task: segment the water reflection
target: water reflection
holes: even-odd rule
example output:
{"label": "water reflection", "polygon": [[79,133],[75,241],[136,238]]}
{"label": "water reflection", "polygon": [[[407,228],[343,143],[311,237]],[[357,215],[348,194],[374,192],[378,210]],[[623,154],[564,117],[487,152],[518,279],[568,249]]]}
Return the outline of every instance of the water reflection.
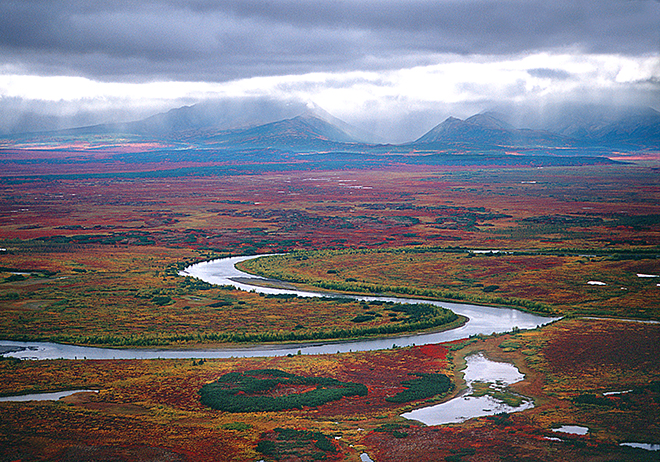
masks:
{"label": "water reflection", "polygon": [[660,444],[645,443],[625,442],[620,444],[620,446],[625,446],[652,451],[660,451]]}
{"label": "water reflection", "polygon": [[558,432],[571,434],[582,435],[586,435],[589,431],[588,427],[572,425],[565,425],[558,428],[552,429],[553,432]]}
{"label": "water reflection", "polygon": [[[401,414],[405,418],[419,421],[427,425],[439,425],[453,423],[460,423],[472,418],[505,413],[518,412],[533,407],[533,400],[514,394],[508,390],[507,386],[523,380],[524,376],[513,364],[490,361],[480,353],[465,357],[467,366],[464,372],[464,377],[467,387],[467,391],[447,402]],[[514,406],[502,401],[508,397],[520,401],[520,405]],[[489,385],[481,386],[479,391],[480,396],[476,396],[475,388],[478,383]]]}
{"label": "water reflection", "polygon": [[14,402],[37,401],[55,401],[68,396],[78,393],[87,393],[89,392],[98,393],[98,390],[89,390],[84,389],[80,390],[74,390],[55,392],[20,395],[0,397],[0,402]]}

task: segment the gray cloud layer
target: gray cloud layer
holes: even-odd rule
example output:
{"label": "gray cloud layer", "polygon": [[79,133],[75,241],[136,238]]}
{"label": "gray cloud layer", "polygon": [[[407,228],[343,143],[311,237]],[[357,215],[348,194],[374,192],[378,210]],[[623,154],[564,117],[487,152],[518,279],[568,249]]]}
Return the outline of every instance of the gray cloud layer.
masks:
{"label": "gray cloud layer", "polygon": [[638,55],[658,53],[660,49],[660,2],[653,0],[477,0],[394,1],[282,0],[269,2],[250,0],[207,1],[203,0],[106,1],[4,0],[0,5],[0,61],[26,73],[80,75],[103,80],[155,80],[160,79],[221,81],[245,77],[363,69],[391,69],[432,62],[434,55],[445,53],[468,54],[515,54],[546,50],[554,51],[566,49],[583,53],[607,53]]}

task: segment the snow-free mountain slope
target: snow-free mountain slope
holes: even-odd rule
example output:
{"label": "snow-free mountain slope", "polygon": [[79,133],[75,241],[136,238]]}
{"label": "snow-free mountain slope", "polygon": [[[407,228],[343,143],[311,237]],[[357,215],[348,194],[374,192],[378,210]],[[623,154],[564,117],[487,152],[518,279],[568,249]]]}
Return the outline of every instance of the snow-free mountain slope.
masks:
{"label": "snow-free mountain slope", "polygon": [[478,148],[490,148],[496,146],[558,146],[569,144],[570,140],[564,137],[548,132],[537,130],[516,129],[501,119],[498,114],[487,112],[472,116],[465,120],[450,117],[413,142],[412,145],[433,145],[437,146],[461,144],[467,147]]}

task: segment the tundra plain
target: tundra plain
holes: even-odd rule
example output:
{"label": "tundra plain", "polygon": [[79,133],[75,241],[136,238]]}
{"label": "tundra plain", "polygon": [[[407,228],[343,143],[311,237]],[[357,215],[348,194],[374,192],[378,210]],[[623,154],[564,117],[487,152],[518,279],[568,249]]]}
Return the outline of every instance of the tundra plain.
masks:
{"label": "tundra plain", "polygon": [[[0,360],[1,395],[9,395],[75,389],[98,389],[54,402],[0,403],[0,459],[61,461],[358,460],[365,453],[374,461],[581,460],[655,460],[657,452],[619,445],[626,442],[660,444],[660,318],[660,187],[657,168],[645,162],[592,165],[428,165],[423,162],[342,167],[320,163],[203,170],[175,163],[143,170],[104,161],[103,153],[72,154],[77,173],[64,172],[39,153],[32,161],[23,154],[0,180],[0,337],[5,340],[48,341],[95,346],[185,348],[287,340],[285,333],[298,332],[321,338],[367,335],[365,328],[413,324],[413,314],[348,300],[275,297],[208,284],[178,274],[192,263],[233,255],[284,254],[245,262],[241,269],[308,289],[359,294],[382,294],[510,307],[563,319],[536,330],[470,338],[445,344],[331,355],[209,360],[18,360],[8,357]],[[472,419],[460,424],[429,426],[399,417],[402,413],[455,397],[462,389],[461,374],[465,356],[475,352],[514,364],[526,377],[509,390],[534,399],[535,407],[522,412]],[[277,398],[310,392],[310,382],[289,377],[324,378],[362,386],[368,391],[317,404],[277,411],[228,412],[207,407],[200,399],[201,388],[232,373],[253,377],[281,377],[268,396]],[[414,387],[427,373],[449,377],[451,388],[429,396],[398,395]],[[566,424],[589,427],[586,435],[560,434],[552,430]],[[33,161],[37,175],[20,169]]]}

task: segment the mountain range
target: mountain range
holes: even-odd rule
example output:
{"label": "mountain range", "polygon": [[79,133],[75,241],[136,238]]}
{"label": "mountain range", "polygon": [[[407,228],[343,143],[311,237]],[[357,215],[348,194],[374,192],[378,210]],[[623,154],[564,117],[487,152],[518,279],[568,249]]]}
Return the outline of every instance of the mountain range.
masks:
{"label": "mountain range", "polygon": [[97,135],[121,135],[139,139],[181,142],[226,148],[268,148],[294,152],[331,151],[443,152],[480,151],[486,152],[520,150],[567,154],[584,154],[584,150],[652,150],[660,148],[660,112],[648,107],[633,107],[615,111],[602,106],[586,107],[571,107],[545,118],[532,114],[525,117],[533,128],[518,128],[508,121],[513,118],[507,114],[491,111],[476,114],[463,120],[453,117],[448,118],[414,141],[396,145],[386,145],[369,142],[373,136],[336,118],[319,108],[295,103],[284,105],[266,101],[258,101],[249,106],[205,103],[177,108],[139,121],[117,124],[104,124],[52,132],[36,133],[5,137],[6,144],[21,138],[35,139],[52,137],[65,138],[87,137]]}
{"label": "mountain range", "polygon": [[467,147],[476,146],[509,146],[513,147],[546,146],[553,147],[570,145],[573,140],[568,137],[542,130],[518,129],[503,121],[506,117],[494,112],[487,112],[474,115],[464,120],[452,117],[448,118],[411,144],[417,145],[436,146],[440,147],[450,144],[459,144]]}

